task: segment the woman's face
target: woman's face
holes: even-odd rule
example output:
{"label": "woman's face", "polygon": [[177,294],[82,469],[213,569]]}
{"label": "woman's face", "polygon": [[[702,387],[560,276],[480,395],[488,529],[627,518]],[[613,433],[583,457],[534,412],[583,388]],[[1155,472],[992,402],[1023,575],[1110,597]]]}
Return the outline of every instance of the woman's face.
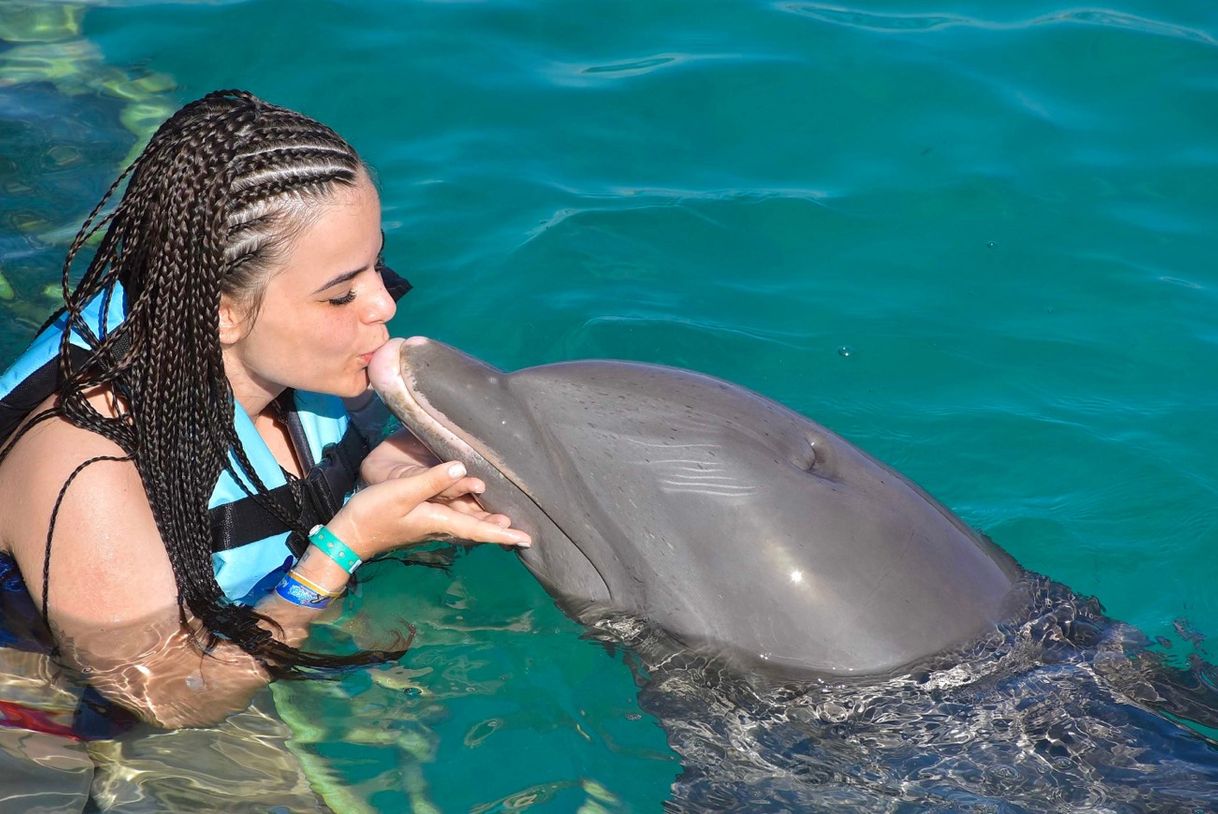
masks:
{"label": "woman's face", "polygon": [[275,396],[286,387],[350,397],[365,392],[369,383],[366,368],[373,352],[388,339],[387,321],[395,314],[396,304],[386,291],[376,265],[382,246],[379,196],[371,183],[363,173],[355,187],[339,187],[331,196],[318,219],[295,237],[280,270],[272,273],[251,324],[246,313],[224,299],[221,308],[221,335],[226,371],[239,401],[247,402],[243,394]]}

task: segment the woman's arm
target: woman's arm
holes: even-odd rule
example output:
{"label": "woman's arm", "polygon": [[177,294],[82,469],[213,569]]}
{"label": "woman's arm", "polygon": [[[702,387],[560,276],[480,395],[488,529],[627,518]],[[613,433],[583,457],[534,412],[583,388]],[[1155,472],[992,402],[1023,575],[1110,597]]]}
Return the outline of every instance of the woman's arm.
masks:
{"label": "woman's arm", "polygon": [[[86,467],[65,493],[55,528],[49,568],[49,618],[64,654],[105,696],[164,727],[207,725],[247,706],[253,694],[269,680],[257,661],[232,643],[222,642],[204,657],[179,621],[175,578],[140,479],[132,462],[103,461]],[[360,491],[328,526],[364,559],[404,544],[442,536],[509,544],[528,544],[526,534],[506,528],[506,518],[463,513],[429,499],[444,493],[464,494],[482,485],[475,479],[448,473],[448,466],[435,468]],[[32,438],[4,462],[13,505],[25,507],[5,535],[37,605],[41,602],[46,531],[52,508],[66,477],[77,464],[96,455],[122,455],[113,443],[91,432],[63,425]],[[256,607],[283,629],[275,634],[291,646],[302,643],[319,612],[287,602],[272,593]],[[346,585],[347,573],[311,545],[296,569],[309,580],[332,590]],[[190,618],[186,625],[198,630],[199,620]],[[51,465],[31,467],[39,459]]]}

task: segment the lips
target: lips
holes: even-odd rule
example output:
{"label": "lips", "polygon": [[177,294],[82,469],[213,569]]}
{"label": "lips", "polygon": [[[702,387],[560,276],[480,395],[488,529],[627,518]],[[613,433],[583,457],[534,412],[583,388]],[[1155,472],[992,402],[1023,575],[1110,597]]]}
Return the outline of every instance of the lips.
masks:
{"label": "lips", "polygon": [[357,357],[364,367],[368,366],[377,351],[386,344],[388,343],[389,339],[388,335],[386,335],[377,346],[368,352],[357,356]]}

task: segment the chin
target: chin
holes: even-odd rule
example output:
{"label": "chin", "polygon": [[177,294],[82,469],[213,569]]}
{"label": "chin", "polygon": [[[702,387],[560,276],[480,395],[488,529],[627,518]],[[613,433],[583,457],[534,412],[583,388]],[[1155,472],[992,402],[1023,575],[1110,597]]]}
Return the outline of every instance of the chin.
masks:
{"label": "chin", "polygon": [[337,394],[344,398],[353,398],[361,395],[367,391],[370,386],[370,381],[368,376],[366,370],[361,370],[356,379],[349,387]]}
{"label": "chin", "polygon": [[362,372],[358,376],[339,382],[332,381],[323,386],[306,386],[297,388],[313,392],[326,394],[344,398],[353,398],[366,392],[370,384],[367,374]]}

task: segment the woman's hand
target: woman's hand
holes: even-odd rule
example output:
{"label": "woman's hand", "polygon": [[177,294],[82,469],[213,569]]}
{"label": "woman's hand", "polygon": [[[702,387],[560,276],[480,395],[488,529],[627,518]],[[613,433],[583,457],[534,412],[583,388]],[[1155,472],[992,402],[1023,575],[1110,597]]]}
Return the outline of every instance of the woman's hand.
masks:
{"label": "woman's hand", "polygon": [[[361,465],[360,475],[365,484],[374,485],[390,480],[418,475],[438,465],[440,461],[423,443],[406,429],[402,429],[383,441],[367,455]],[[482,519],[488,519],[500,525],[507,526],[511,524],[504,515],[487,514],[474,497],[485,489],[480,480],[473,479],[475,486],[467,492],[449,490],[431,499],[446,504],[456,511]]]}
{"label": "woman's hand", "polygon": [[390,436],[370,451],[361,464],[360,477],[366,484],[373,485],[391,478],[397,478],[420,473],[440,463],[439,459],[420,441],[407,430],[401,429]]}
{"label": "woman's hand", "polygon": [[356,493],[328,524],[331,530],[363,559],[406,545],[434,539],[453,539],[527,547],[532,543],[527,534],[511,527],[507,517],[482,511],[471,496],[484,490],[485,486],[479,479],[466,476],[465,465],[454,461],[426,468],[405,465],[389,477]]}

